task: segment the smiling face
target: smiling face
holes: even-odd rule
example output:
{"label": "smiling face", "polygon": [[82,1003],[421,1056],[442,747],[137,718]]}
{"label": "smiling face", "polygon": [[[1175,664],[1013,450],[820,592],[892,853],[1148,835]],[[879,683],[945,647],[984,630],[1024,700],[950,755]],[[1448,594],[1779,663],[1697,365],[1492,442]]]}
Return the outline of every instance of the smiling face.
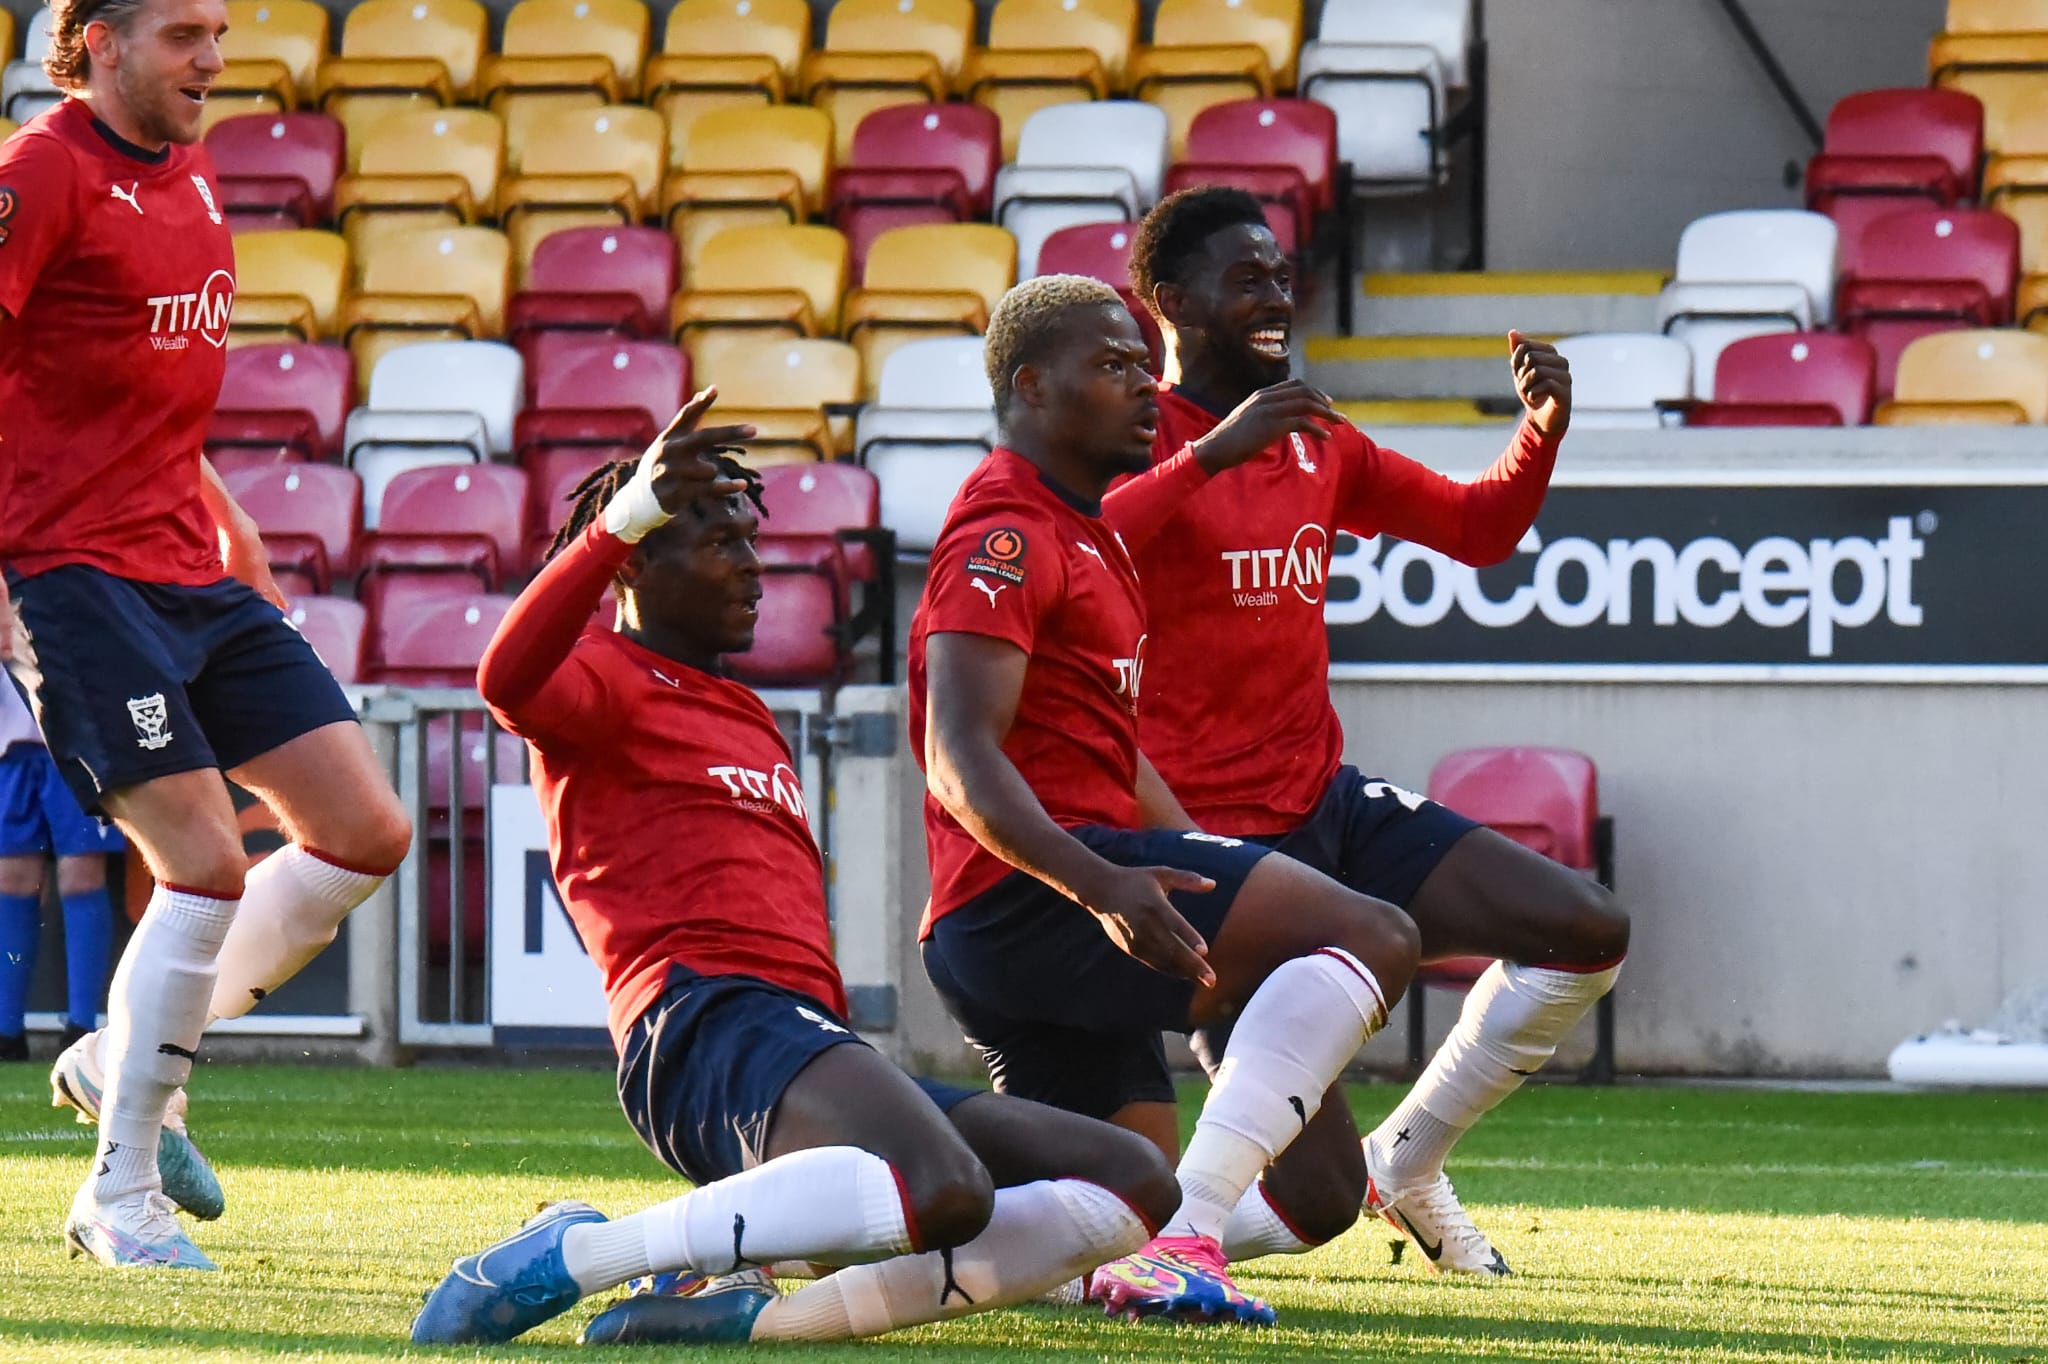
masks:
{"label": "smiling face", "polygon": [[130,16],[111,22],[94,18],[86,24],[85,39],[90,59],[87,81],[95,111],[116,131],[145,147],[199,141],[205,96],[224,65],[219,43],[229,23],[225,0],[143,0]]}
{"label": "smiling face", "polygon": [[1294,312],[1291,269],[1269,227],[1237,223],[1210,234],[1184,273],[1182,283],[1161,286],[1161,302],[1173,331],[1182,369],[1199,367],[1229,376],[1245,394],[1288,379]]}
{"label": "smiling face", "polygon": [[685,646],[694,659],[706,665],[718,655],[744,652],[752,647],[762,592],[762,562],[755,549],[760,523],[750,502],[740,494],[688,508],[644,538],[624,571],[626,620],[642,635],[657,635]]}

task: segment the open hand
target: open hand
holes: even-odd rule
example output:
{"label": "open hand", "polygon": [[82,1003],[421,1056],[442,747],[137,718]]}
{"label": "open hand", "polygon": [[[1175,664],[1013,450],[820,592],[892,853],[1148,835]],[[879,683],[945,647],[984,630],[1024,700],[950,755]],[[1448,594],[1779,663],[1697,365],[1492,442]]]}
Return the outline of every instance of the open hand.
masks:
{"label": "open hand", "polygon": [[1194,457],[1212,476],[1247,462],[1291,433],[1322,435],[1328,429],[1345,424],[1326,396],[1300,379],[1290,379],[1255,392],[1206,435],[1193,443]]}
{"label": "open hand", "polygon": [[1206,960],[1207,944],[1170,903],[1168,890],[1208,891],[1214,889],[1214,882],[1193,872],[1166,866],[1117,867],[1082,903],[1121,950],[1154,970],[1207,987],[1213,985],[1216,977]]}
{"label": "open hand", "polygon": [[1516,393],[1538,430],[1552,439],[1562,436],[1568,426],[1571,412],[1571,381],[1568,363],[1552,344],[1528,339],[1518,331],[1510,331],[1508,338],[1511,349],[1511,365]]}
{"label": "open hand", "polygon": [[747,424],[698,429],[697,424],[714,404],[718,391],[713,387],[700,391],[688,401],[645,452],[654,494],[663,511],[673,515],[693,501],[720,499],[744,491],[745,483],[720,473],[714,457],[716,450],[751,439],[757,429]]}

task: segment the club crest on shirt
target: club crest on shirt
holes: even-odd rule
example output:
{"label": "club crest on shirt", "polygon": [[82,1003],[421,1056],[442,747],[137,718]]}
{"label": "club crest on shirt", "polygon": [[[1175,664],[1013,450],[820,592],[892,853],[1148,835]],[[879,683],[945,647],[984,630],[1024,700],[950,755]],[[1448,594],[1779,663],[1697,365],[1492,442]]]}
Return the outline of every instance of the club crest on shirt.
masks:
{"label": "club crest on shirt", "polygon": [[19,201],[15,190],[9,186],[0,186],[0,245],[4,245],[9,237],[9,223],[17,209]]}
{"label": "club crest on shirt", "polygon": [[969,554],[965,567],[968,573],[990,576],[1012,585],[1021,585],[1025,580],[1025,571],[1021,563],[1028,545],[1022,531],[1004,527],[990,530],[976,549]]}
{"label": "club crest on shirt", "polygon": [[1307,447],[1302,435],[1298,432],[1291,435],[1292,447],[1298,467],[1306,473],[1313,474],[1317,472],[1317,466],[1309,457]]}
{"label": "club crest on shirt", "polygon": [[202,175],[192,174],[190,178],[202,201],[209,218],[214,225],[223,224],[223,217],[216,205],[210,186]]}

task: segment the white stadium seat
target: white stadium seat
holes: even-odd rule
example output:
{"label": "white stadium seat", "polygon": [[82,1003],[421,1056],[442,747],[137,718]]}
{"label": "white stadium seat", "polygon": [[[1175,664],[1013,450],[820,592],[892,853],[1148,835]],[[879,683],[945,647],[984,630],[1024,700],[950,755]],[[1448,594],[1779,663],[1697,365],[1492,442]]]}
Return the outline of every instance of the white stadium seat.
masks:
{"label": "white stadium seat", "polygon": [[1681,235],[1674,278],[1659,297],[1658,315],[1661,331],[1683,340],[1692,349],[1700,399],[1710,399],[1718,354],[1730,343],[1749,336],[1824,328],[1832,319],[1832,297],[1837,264],[1838,235],[1835,223],[1824,215],[1800,210],[1748,210],[1711,214],[1691,222]]}
{"label": "white stadium seat", "polygon": [[980,337],[946,337],[911,342],[892,353],[885,364],[876,402],[864,408],[858,421],[856,442],[862,461],[879,483],[881,521],[896,532],[899,549],[914,552],[930,551],[959,486],[995,443],[995,419]]}
{"label": "white stadium seat", "polygon": [[1574,429],[1654,428],[1665,424],[1658,404],[1683,402],[1692,397],[1692,356],[1686,344],[1673,338],[1651,333],[1596,333],[1564,338],[1556,346],[1569,364],[1572,376]]}
{"label": "white stadium seat", "polygon": [[0,74],[0,115],[22,123],[62,100],[62,93],[49,81],[41,66],[49,46],[52,14],[48,7],[38,6],[30,21],[26,35],[23,60],[8,62]]}
{"label": "white stadium seat", "polygon": [[1473,38],[1469,0],[1348,0],[1325,7],[1318,37],[1303,46],[1300,61],[1301,94],[1326,104],[1337,114],[1339,158],[1351,164],[1356,183],[1433,184],[1441,171],[1433,152],[1448,115],[1451,93],[1468,85],[1467,54]]}
{"label": "white stadium seat", "polygon": [[1169,160],[1169,116],[1158,106],[1137,101],[1113,100],[1054,105],[1038,110],[1027,119],[1019,139],[1017,160],[999,170],[994,191],[994,221],[1018,237],[1018,278],[1033,277],[1042,242],[1059,228],[1101,221],[1137,221],[1160,198]]}
{"label": "white stadium seat", "polygon": [[372,374],[368,406],[355,409],[348,418],[344,436],[345,460],[363,480],[365,529],[377,529],[384,489],[401,473],[421,467],[478,462],[510,451],[514,418],[524,396],[523,359],[513,347],[493,342],[434,341],[399,347],[383,355]]}

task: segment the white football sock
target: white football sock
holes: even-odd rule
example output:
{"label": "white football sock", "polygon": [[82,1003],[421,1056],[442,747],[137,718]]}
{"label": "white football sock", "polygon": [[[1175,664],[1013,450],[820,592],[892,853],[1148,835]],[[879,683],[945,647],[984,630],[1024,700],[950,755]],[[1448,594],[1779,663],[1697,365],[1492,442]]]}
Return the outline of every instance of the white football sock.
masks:
{"label": "white football sock", "polygon": [[104,1204],[161,1187],[155,1162],[158,1141],[171,1097],[188,1079],[205,1024],[216,975],[215,961],[236,911],[237,902],[158,884],[119,962],[109,991],[109,1024],[100,1045],[105,1079],[90,1196]]}
{"label": "white football sock", "polygon": [[386,878],[346,868],[300,845],[290,844],[273,853],[248,874],[240,911],[219,955],[219,975],[208,1020],[244,1016],[271,991],[291,978],[335,939],[342,920]]}
{"label": "white football sock", "polygon": [[1184,1201],[1164,1235],[1222,1238],[1236,1206],[1263,1168],[1295,1139],[1318,1110],[1325,1093],[1365,1040],[1386,1021],[1383,993],[1367,967],[1342,949],[1326,948],[1284,963],[1262,982],[1235,1021],[1225,1055],[1178,1170]]}
{"label": "white football sock", "polygon": [[1233,1263],[1271,1254],[1298,1254],[1314,1248],[1318,1243],[1304,1240],[1289,1225],[1269,1196],[1261,1179],[1253,1183],[1245,1192],[1234,1209],[1221,1239],[1226,1257]]}
{"label": "white football sock", "polygon": [[1620,965],[1586,973],[1496,962],[1483,973],[1467,995],[1460,1018],[1407,1098],[1368,1137],[1377,1167],[1393,1190],[1434,1180],[1461,1135],[1551,1059],[1560,1041],[1614,984]]}
{"label": "white football sock", "polygon": [[766,1305],[754,1324],[752,1340],[833,1340],[860,1337],[1029,1301],[1100,1265],[1140,1249],[1151,1233],[1136,1211],[1119,1196],[1086,1181],[1057,1179],[997,1190],[991,1220],[981,1235],[961,1247],[846,1269]]}
{"label": "white football sock", "polygon": [[685,1269],[714,1274],[792,1258],[850,1265],[900,1255],[913,1248],[906,1201],[894,1168],[884,1159],[855,1147],[822,1147],[791,1153],[615,1222],[574,1226],[564,1234],[564,1265],[587,1295],[643,1274]]}

